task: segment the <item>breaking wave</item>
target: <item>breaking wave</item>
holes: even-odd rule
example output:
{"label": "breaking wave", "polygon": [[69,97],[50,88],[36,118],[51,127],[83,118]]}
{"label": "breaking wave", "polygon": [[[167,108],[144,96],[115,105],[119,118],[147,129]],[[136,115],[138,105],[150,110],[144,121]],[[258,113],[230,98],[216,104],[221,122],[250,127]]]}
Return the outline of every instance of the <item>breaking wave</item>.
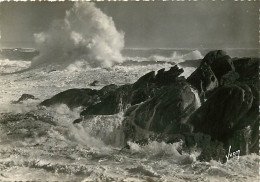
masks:
{"label": "breaking wave", "polygon": [[[186,60],[193,60],[202,59],[204,57],[199,50],[195,50],[186,54],[182,54],[177,51],[172,51],[174,52],[170,55],[172,56],[167,56],[155,54],[150,55],[152,56],[146,57],[125,57],[126,60],[132,60],[140,62],[147,61],[151,61],[158,62],[163,61],[168,62],[172,62],[177,64],[178,63],[184,62]],[[148,50],[143,50],[146,51]]]}
{"label": "breaking wave", "polygon": [[19,71],[27,68],[30,67],[31,63],[30,61],[14,60],[10,61],[12,60],[6,59],[0,59],[0,74],[3,73],[9,73]]}
{"label": "breaking wave", "polygon": [[67,11],[64,19],[53,21],[49,28],[46,32],[35,33],[34,35],[37,48],[40,52],[40,55],[35,58],[32,62],[32,67],[35,67],[39,65],[49,65],[49,64],[61,66],[63,68],[76,61],[84,61],[91,67],[109,67],[116,63],[122,62],[123,59],[121,53],[124,46],[124,33],[117,30],[113,21],[112,18],[103,13],[101,10],[96,7],[94,3],[86,2],[76,2],[71,9]]}

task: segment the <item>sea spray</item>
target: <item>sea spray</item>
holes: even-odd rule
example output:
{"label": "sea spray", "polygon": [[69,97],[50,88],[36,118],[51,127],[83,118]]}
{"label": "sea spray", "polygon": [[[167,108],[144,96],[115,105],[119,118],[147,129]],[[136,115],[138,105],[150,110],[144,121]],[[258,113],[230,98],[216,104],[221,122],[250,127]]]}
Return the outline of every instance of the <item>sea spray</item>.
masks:
{"label": "sea spray", "polygon": [[201,105],[200,96],[199,98],[198,91],[192,88],[191,89],[191,90],[193,93],[195,97],[195,109],[198,109]]}
{"label": "sea spray", "polygon": [[125,143],[124,135],[122,125],[123,118],[123,114],[121,111],[120,113],[113,115],[104,115],[92,116],[88,118],[83,120],[80,124],[85,130],[88,133],[92,136],[101,140],[107,145],[110,145],[116,147],[123,147]]}
{"label": "sea spray", "polygon": [[94,3],[86,2],[76,2],[70,10],[67,11],[64,19],[60,20],[54,20],[46,32],[35,33],[34,35],[37,48],[40,52],[40,55],[35,58],[32,63],[32,67],[40,65],[50,65],[48,64],[58,65],[63,68],[76,61],[83,60],[87,62],[90,67],[109,67],[116,63],[124,61],[120,52],[124,46],[124,33],[117,30],[111,17],[109,17],[96,7]]}

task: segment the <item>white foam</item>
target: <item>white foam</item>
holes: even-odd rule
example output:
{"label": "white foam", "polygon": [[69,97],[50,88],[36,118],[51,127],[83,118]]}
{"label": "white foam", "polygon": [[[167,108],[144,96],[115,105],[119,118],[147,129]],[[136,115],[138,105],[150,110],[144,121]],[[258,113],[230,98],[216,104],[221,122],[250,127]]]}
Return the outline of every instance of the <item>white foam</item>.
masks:
{"label": "white foam", "polygon": [[22,70],[27,68],[30,67],[31,63],[30,61],[14,60],[10,61],[12,60],[7,59],[4,59],[0,60],[0,74],[3,73],[10,73]]}
{"label": "white foam", "polygon": [[91,2],[76,2],[71,9],[66,12],[66,15],[63,20],[56,20],[52,22],[48,31],[34,34],[35,40],[37,44],[37,48],[40,52],[40,55],[35,58],[32,63],[32,66],[36,66],[42,64],[55,64],[67,66],[77,60],[83,60],[88,63],[92,67],[96,67],[100,66],[105,67],[109,67],[116,63],[121,62],[123,59],[120,53],[124,46],[124,33],[118,31],[115,26],[112,18],[106,15]]}

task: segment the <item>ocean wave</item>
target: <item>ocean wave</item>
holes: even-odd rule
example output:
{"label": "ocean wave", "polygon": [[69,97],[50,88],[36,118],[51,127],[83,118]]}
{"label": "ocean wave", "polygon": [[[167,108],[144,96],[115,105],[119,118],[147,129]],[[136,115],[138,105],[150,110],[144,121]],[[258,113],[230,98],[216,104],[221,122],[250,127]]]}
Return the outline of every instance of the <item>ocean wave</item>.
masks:
{"label": "ocean wave", "polygon": [[60,20],[54,20],[47,31],[34,34],[35,39],[37,46],[37,48],[40,52],[39,56],[35,57],[32,62],[32,67],[52,64],[59,65],[63,68],[78,60],[84,60],[91,67],[110,67],[115,63],[122,62],[122,55],[120,53],[124,46],[124,33],[117,30],[111,17],[109,17],[96,7],[94,3],[88,2],[78,2],[73,5],[73,7],[66,12],[64,19]]}
{"label": "ocean wave", "polygon": [[202,59],[203,57],[199,50],[195,50],[185,54],[181,54],[177,51],[174,51],[170,57],[168,57],[161,55],[152,55],[148,57],[125,57],[125,60],[133,60],[139,62],[151,61],[158,62],[172,62],[177,64],[185,61],[186,60],[193,60]]}
{"label": "ocean wave", "polygon": [[30,61],[14,60],[5,59],[1,59],[0,62],[0,74],[3,73],[9,73],[16,72],[21,70],[26,69],[30,67],[31,63]]}

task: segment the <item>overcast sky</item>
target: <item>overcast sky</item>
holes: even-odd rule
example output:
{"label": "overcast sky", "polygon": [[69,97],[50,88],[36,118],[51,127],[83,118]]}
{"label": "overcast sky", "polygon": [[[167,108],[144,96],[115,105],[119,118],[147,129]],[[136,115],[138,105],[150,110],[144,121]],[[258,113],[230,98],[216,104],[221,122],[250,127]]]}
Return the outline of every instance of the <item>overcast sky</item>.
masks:
{"label": "overcast sky", "polygon": [[[259,6],[260,2],[216,2],[210,1],[190,2],[186,1],[184,2],[99,2],[95,4],[106,14],[112,17],[118,30],[125,32],[125,47],[162,48],[258,48]],[[33,34],[47,30],[51,22],[55,19],[60,19],[64,17],[65,11],[72,6],[72,2],[53,3],[53,2],[5,2],[0,4],[0,11],[1,15],[0,24],[1,33],[2,37],[0,46],[12,46],[16,47],[23,46],[33,46]]]}

